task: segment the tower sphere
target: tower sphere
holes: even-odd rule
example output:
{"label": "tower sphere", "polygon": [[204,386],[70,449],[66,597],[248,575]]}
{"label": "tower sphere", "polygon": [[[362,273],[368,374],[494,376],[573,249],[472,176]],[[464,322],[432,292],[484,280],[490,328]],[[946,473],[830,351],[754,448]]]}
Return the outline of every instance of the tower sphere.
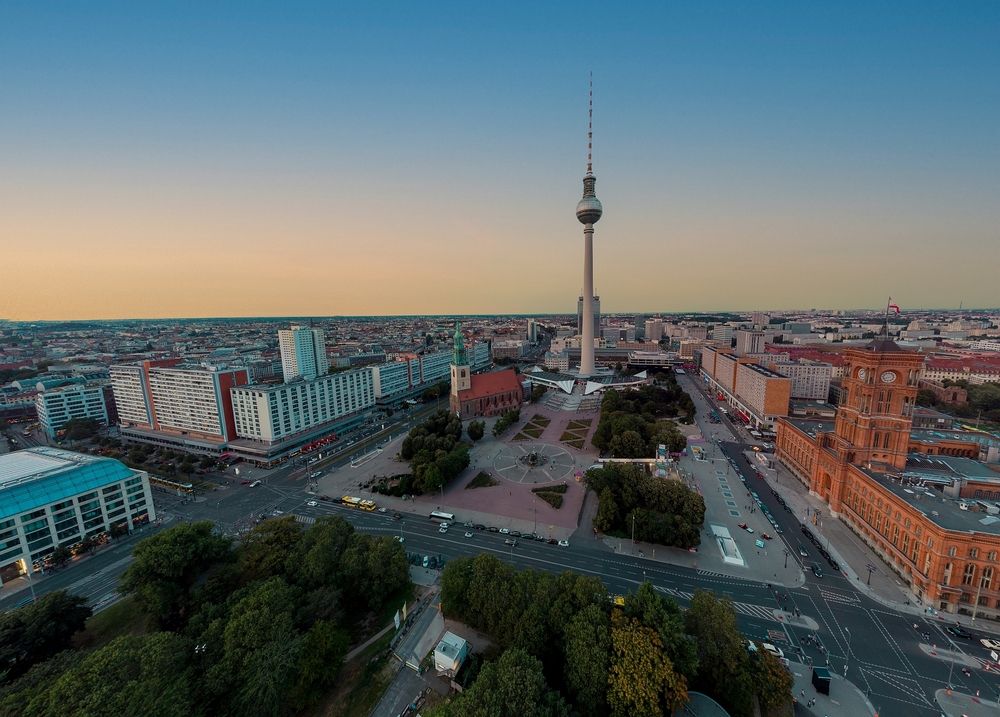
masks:
{"label": "tower sphere", "polygon": [[576,215],[579,221],[583,224],[594,224],[601,218],[603,211],[601,203],[595,196],[582,198],[578,204],[576,210]]}

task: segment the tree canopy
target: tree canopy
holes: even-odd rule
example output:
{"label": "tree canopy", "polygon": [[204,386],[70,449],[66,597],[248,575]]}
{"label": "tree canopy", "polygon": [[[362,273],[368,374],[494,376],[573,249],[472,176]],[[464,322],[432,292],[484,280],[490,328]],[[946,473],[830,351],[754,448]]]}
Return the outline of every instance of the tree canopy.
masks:
{"label": "tree canopy", "polygon": [[686,439],[672,419],[679,416],[684,423],[693,419],[695,409],[692,399],[678,385],[672,374],[667,374],[668,378],[663,385],[645,386],[627,392],[607,391],[602,398],[600,418],[592,440],[593,445],[603,452],[608,452],[614,457],[631,458],[654,457],[658,445],[665,444],[669,452],[678,453],[686,447]]}

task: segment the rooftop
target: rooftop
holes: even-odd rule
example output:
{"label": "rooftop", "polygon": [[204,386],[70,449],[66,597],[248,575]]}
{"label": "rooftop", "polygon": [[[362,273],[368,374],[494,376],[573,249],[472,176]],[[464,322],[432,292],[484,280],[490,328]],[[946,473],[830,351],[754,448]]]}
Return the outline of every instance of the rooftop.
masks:
{"label": "rooftop", "polygon": [[870,471],[860,466],[856,467],[872,480],[898,497],[926,516],[930,521],[947,530],[963,532],[977,532],[1000,536],[1000,516],[989,514],[983,511],[963,510],[960,506],[964,502],[949,498],[927,486],[927,482],[906,475],[900,476]]}
{"label": "rooftop", "polygon": [[521,391],[520,377],[512,368],[495,372],[471,375],[471,388],[459,392],[460,400],[470,400],[487,397],[508,391]]}
{"label": "rooftop", "polygon": [[123,480],[136,473],[115,459],[87,455],[50,447],[36,447],[0,455],[0,519],[4,519],[52,502]]}

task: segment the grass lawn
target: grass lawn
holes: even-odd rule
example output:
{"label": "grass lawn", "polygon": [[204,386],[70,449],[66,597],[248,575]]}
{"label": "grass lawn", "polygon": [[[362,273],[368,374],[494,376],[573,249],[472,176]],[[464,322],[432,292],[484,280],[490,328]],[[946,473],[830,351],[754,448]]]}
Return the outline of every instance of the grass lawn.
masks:
{"label": "grass lawn", "polygon": [[560,441],[567,442],[579,440],[584,440],[584,436],[581,435],[577,432],[569,430],[566,430],[560,438]]}
{"label": "grass lawn", "polygon": [[557,509],[561,508],[563,500],[562,494],[551,491],[537,491],[535,495]]}
{"label": "grass lawn", "polygon": [[124,598],[104,610],[92,616],[87,622],[84,630],[74,637],[74,644],[81,649],[95,648],[105,644],[115,638],[124,635],[137,635],[146,633],[149,629],[149,619],[139,608],[136,602],[131,598]]}
{"label": "grass lawn", "polygon": [[551,423],[551,419],[547,417],[540,414],[536,414],[530,419],[530,423],[534,423],[542,427],[547,427]]}
{"label": "grass lawn", "polygon": [[542,427],[532,426],[528,426],[522,429],[522,433],[530,436],[535,439],[539,438],[544,429]]}
{"label": "grass lawn", "polygon": [[577,440],[566,441],[564,442],[568,445],[579,450],[583,450],[585,441],[582,439],[575,439]]}
{"label": "grass lawn", "polygon": [[515,435],[511,440],[516,441],[521,441],[530,440],[530,436],[527,435],[522,432]]}
{"label": "grass lawn", "polygon": [[480,471],[465,487],[465,489],[470,489],[484,487],[491,487],[499,484],[497,480],[495,479],[488,473]]}
{"label": "grass lawn", "polygon": [[546,486],[533,489],[532,488],[532,492],[537,493],[549,492],[563,494],[567,492],[568,488],[568,484],[562,483],[564,484],[553,485],[555,486]]}
{"label": "grass lawn", "polygon": [[574,430],[578,430],[585,429],[589,428],[592,424],[592,419],[587,419],[585,420],[574,420],[570,421],[567,425],[567,429]]}

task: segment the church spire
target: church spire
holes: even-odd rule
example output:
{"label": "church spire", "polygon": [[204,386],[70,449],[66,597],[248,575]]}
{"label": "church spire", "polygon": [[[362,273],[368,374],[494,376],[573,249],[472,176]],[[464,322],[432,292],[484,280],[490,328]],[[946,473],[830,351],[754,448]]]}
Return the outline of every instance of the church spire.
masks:
{"label": "church spire", "polygon": [[453,351],[453,357],[452,364],[459,366],[463,366],[468,365],[466,350],[464,344],[464,337],[461,329],[461,325],[460,321],[456,321],[454,336]]}

